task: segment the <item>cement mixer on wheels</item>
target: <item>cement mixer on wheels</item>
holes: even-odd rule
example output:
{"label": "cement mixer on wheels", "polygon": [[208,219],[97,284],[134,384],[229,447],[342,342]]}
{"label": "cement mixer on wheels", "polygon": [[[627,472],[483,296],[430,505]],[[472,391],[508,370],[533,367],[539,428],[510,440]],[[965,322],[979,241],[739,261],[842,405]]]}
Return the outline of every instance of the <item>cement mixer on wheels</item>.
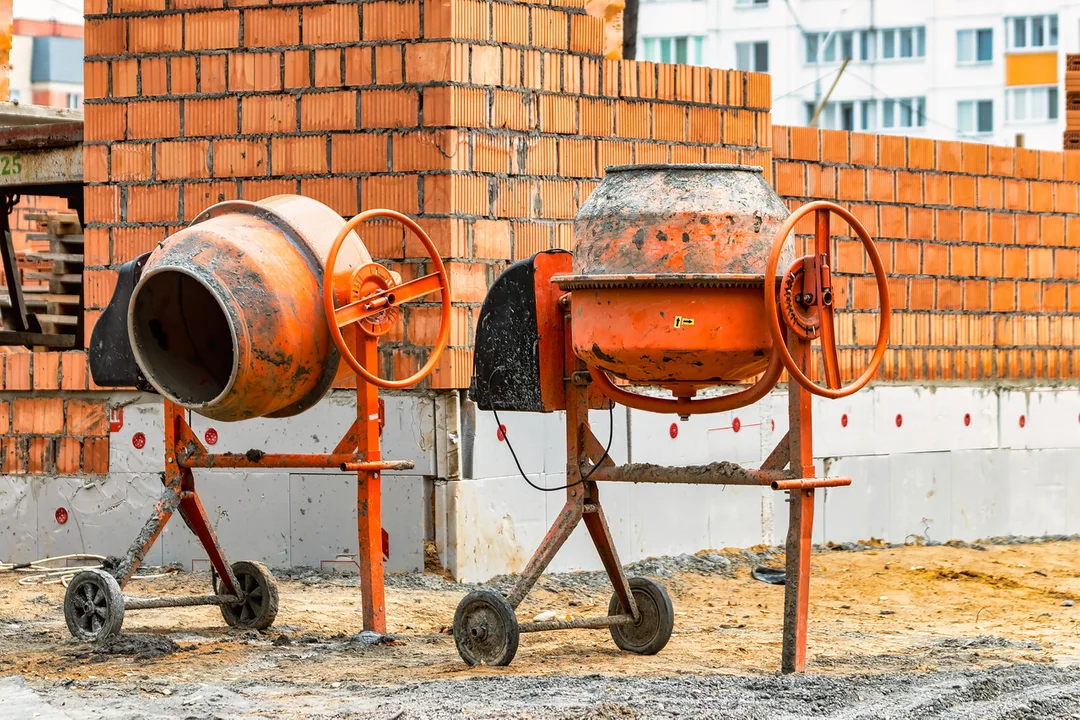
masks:
{"label": "cement mixer on wheels", "polygon": [[[855,393],[874,377],[888,345],[890,312],[885,270],[871,237],[850,212],[830,202],[812,202],[791,213],[764,179],[761,168],[729,165],[643,165],[612,167],[576,215],[573,252],[547,251],[510,266],[491,287],[478,316],[471,395],[481,410],[566,412],[566,504],[508,595],[482,589],[468,594],[457,607],[452,628],[459,653],[467,664],[509,665],[517,651],[520,633],[576,628],[608,628],[618,648],[638,654],[656,654],[668,643],[675,613],[665,588],[651,579],[625,577],[600,503],[599,482],[635,482],[762,486],[789,493],[782,671],[801,671],[805,665],[812,522],[816,488],[850,485],[850,478],[815,478],[811,432],[811,393],[834,399]],[[785,369],[789,375],[789,431],[757,470],[722,461],[698,467],[670,467],[648,464],[615,465],[589,427],[588,411],[618,404],[645,411],[678,415],[723,412],[755,403],[772,391]],[[842,385],[834,324],[830,224],[832,213],[845,220],[865,248],[876,279],[880,307],[877,343],[867,367],[853,383]],[[514,612],[579,522],[583,520],[615,590],[606,616],[519,623]],[[813,250],[796,260],[787,239],[804,218],[813,231]],[[694,398],[702,387],[740,383],[758,376],[751,386],[733,394]],[[611,375],[631,385],[665,387],[673,397],[637,394],[616,384]],[[813,341],[819,339],[825,387],[812,382]],[[509,447],[514,439],[513,427],[504,432]]]}
{"label": "cement mixer on wheels", "polygon": [[[326,205],[300,196],[277,196],[256,202],[230,201],[213,206],[154,250],[122,266],[114,297],[96,325],[91,339],[90,362],[94,381],[101,386],[137,387],[164,397],[165,471],[162,476],[164,491],[147,523],[115,567],[78,573],[69,584],[63,605],[68,628],[77,639],[94,640],[119,632],[127,610],[217,604],[228,626],[262,630],[274,623],[279,596],[271,573],[258,562],[228,563],[195,489],[194,468],[334,468],[357,473],[358,553],[364,630],[385,633],[381,499],[381,471],[412,469],[411,461],[383,461],[379,450],[379,388],[405,388],[417,383],[432,371],[449,337],[451,299],[447,273],[432,241],[412,219],[390,210],[368,210],[346,222]],[[351,371],[357,374],[357,416],[330,454],[209,453],[184,418],[187,410],[221,421],[290,417],[310,408]],[[211,593],[187,597],[131,598],[122,591],[173,514],[178,512],[208,554],[213,574]],[[408,379],[388,380],[378,376],[377,340],[394,326],[401,305],[440,292],[441,324],[437,341],[424,366]],[[428,252],[432,272],[407,282],[385,266],[374,263],[355,231],[373,218],[400,222],[416,235]]]}

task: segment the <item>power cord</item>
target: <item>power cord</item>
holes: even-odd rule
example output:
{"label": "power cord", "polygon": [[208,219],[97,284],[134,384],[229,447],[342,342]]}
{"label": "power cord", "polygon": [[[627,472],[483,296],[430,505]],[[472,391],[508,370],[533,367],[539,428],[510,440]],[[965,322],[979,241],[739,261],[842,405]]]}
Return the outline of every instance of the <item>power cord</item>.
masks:
{"label": "power cord", "polygon": [[500,421],[497,410],[492,406],[493,413],[500,432],[513,458],[521,477],[533,488],[542,492],[553,492],[570,488],[588,481],[596,470],[609,458],[609,453],[613,440],[613,413],[614,403],[609,403],[609,439],[605,450],[602,456],[586,475],[579,480],[562,486],[550,488],[541,487],[530,480],[524,471],[513,448],[506,428]]}

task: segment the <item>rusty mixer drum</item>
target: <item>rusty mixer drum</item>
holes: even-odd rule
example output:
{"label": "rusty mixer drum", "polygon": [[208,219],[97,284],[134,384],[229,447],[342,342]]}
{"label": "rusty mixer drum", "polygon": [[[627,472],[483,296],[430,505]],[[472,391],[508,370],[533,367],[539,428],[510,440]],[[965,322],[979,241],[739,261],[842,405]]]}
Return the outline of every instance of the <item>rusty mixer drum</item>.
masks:
{"label": "rusty mixer drum", "polygon": [[[575,354],[590,365],[632,382],[699,386],[742,381],[765,370],[773,344],[762,300],[765,268],[771,245],[790,212],[756,166],[686,164],[620,166],[608,168],[604,179],[580,209],[575,220],[573,274],[554,277],[553,282],[572,293],[572,341]],[[794,259],[789,249],[780,263],[785,268]]]}

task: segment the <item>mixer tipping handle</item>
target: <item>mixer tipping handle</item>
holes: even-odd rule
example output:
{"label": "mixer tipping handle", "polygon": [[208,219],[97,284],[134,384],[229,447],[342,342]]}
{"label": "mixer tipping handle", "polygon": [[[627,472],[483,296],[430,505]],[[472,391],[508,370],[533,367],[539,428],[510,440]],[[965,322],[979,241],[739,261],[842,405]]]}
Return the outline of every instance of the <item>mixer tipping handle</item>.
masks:
{"label": "mixer tipping handle", "polygon": [[[451,301],[449,280],[441,258],[432,241],[416,222],[405,215],[391,210],[375,209],[360,213],[343,226],[337,235],[327,258],[323,287],[323,303],[332,338],[343,358],[362,379],[380,388],[401,389],[415,385],[432,371],[447,343],[450,329]],[[412,376],[399,380],[384,379],[365,367],[354,355],[351,346],[342,335],[342,329],[357,322],[360,331],[373,337],[385,334],[393,327],[400,305],[434,293],[441,292],[441,317],[438,338],[425,364]],[[378,218],[397,220],[410,230],[423,244],[434,266],[435,272],[403,283],[398,276],[377,263],[368,263],[340,276],[335,275],[336,260],[345,240],[353,230],[366,221]],[[350,302],[338,308],[335,303],[335,296],[347,296]]]}
{"label": "mixer tipping handle", "polygon": [[[769,330],[773,338],[774,348],[790,375],[809,392],[832,399],[848,396],[865,386],[877,372],[888,344],[890,317],[890,304],[885,270],[875,245],[865,228],[848,210],[832,202],[816,201],[804,205],[791,214],[778,233],[772,247],[765,270],[765,296]],[[838,214],[847,223],[862,242],[873,267],[880,303],[880,318],[878,338],[873,355],[867,368],[854,382],[845,386],[841,381],[835,334],[831,272],[830,213]],[[815,216],[814,253],[797,259],[786,272],[780,285],[779,298],[777,291],[777,272],[781,252],[788,237],[800,219],[811,213]],[[788,331],[807,341],[820,338],[826,387],[813,383],[794,360],[787,346],[784,329],[781,325],[781,314]]]}

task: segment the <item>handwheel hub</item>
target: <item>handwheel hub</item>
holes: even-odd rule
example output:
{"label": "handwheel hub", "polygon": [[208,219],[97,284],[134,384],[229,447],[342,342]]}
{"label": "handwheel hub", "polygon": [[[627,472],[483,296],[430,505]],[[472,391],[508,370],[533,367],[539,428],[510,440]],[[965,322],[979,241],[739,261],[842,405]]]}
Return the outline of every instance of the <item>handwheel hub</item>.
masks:
{"label": "handwheel hub", "polygon": [[360,321],[360,326],[368,334],[374,336],[384,335],[392,329],[400,314],[400,309],[394,302],[393,294],[387,292],[401,282],[400,275],[377,263],[369,263],[356,268],[351,277],[349,300],[353,302],[370,297],[368,304],[373,309],[381,305],[385,309]]}

